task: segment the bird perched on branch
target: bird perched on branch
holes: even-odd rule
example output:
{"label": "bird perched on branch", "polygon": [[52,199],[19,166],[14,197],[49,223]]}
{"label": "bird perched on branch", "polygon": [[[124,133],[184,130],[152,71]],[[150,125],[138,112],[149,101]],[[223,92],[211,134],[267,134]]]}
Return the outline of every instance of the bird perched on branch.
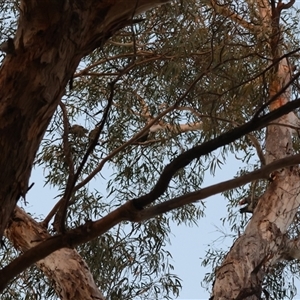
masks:
{"label": "bird perched on branch", "polygon": [[240,209],[240,213],[253,213],[255,208],[257,205],[259,198],[260,197],[253,197],[253,195],[251,195],[239,201],[239,205],[243,205],[246,204],[245,206]]}
{"label": "bird perched on branch", "polygon": [[76,137],[82,138],[82,137],[86,136],[86,135],[88,131],[87,129],[80,125],[74,124],[76,125],[72,125],[69,129],[69,133],[75,136]]}

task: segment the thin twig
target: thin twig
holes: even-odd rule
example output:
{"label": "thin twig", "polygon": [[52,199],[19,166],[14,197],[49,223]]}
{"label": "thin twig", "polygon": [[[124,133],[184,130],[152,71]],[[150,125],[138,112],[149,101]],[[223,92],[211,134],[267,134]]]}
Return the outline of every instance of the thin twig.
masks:
{"label": "thin twig", "polygon": [[[130,145],[143,135],[157,122],[164,116],[176,108],[190,92],[195,85],[206,75],[207,71],[206,71],[198,75],[183,94],[180,96],[174,104],[166,109],[162,112],[156,117],[151,120],[142,130],[126,142],[117,148],[113,151],[101,161],[97,167],[83,180],[79,184],[75,186],[75,191],[79,189],[89,182],[97,173],[101,171],[105,163],[108,161],[128,146]],[[218,66],[218,65],[214,67],[215,68],[219,67]]]}

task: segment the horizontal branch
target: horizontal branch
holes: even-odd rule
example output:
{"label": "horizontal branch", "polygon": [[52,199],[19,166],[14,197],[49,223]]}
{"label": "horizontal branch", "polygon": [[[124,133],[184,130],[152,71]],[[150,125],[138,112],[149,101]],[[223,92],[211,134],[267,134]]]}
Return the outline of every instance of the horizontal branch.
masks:
{"label": "horizontal branch", "polygon": [[[270,122],[295,109],[300,106],[300,98],[288,103],[281,107],[261,117],[257,116],[245,124],[226,133],[221,135],[217,138],[195,147],[181,154],[165,167],[157,183],[151,192],[139,198],[129,201],[114,211],[97,221],[87,221],[84,225],[68,231],[66,233],[53,236],[23,254],[0,271],[0,291],[4,289],[8,282],[21,272],[37,261],[45,257],[51,253],[63,247],[72,247],[89,241],[104,233],[120,222],[126,220],[135,220],[141,208],[155,201],[166,190],[173,175],[180,169],[186,166],[193,160],[213,151],[218,148],[224,146],[249,133],[265,126]],[[264,173],[260,175],[266,178],[271,171],[270,167],[275,166],[274,169],[282,167],[281,162],[289,162],[289,159],[295,158],[295,161],[288,163],[290,165],[299,163],[299,157],[296,156],[280,160],[261,169]],[[200,197],[190,194],[190,201],[197,201]],[[223,187],[229,188],[228,181]],[[148,124],[148,129],[154,124]],[[247,180],[251,180],[250,176]]]}
{"label": "horizontal branch", "polygon": [[9,264],[0,270],[0,292],[2,292],[9,282],[24,270],[32,265],[36,262],[44,258],[57,250],[64,248],[73,248],[76,246],[87,242],[106,232],[115,225],[126,219],[127,211],[131,211],[133,208],[130,201],[128,202],[96,222],[88,221],[83,225],[70,230],[66,233],[52,236],[25,252],[15,259]]}
{"label": "horizontal branch", "polygon": [[137,209],[142,209],[152,203],[162,195],[168,187],[169,183],[176,172],[180,169],[185,167],[194,160],[230,143],[255,130],[257,130],[265,126],[270,122],[276,119],[300,106],[300,99],[297,99],[288,103],[281,107],[263,116],[259,117],[255,116],[253,119],[241,126],[233,129],[219,136],[219,137],[197,146],[190,149],[178,156],[164,168],[160,177],[152,190],[147,194],[133,200],[134,204]]}
{"label": "horizontal branch", "polygon": [[[139,212],[136,219],[133,220],[138,222],[149,219],[161,214],[168,212],[172,210],[197,201],[205,199],[212,196],[241,186],[258,179],[268,179],[270,174],[276,170],[295,165],[300,164],[300,154],[295,155],[278,160],[259,169],[239,177],[216,184],[202,189],[198,191],[193,192],[171,199],[167,201],[145,209]],[[300,249],[299,251],[299,257],[300,255]]]}
{"label": "horizontal branch", "polygon": [[130,1],[118,0],[116,1],[111,1],[112,5],[111,5],[103,22],[99,28],[101,32],[105,27],[112,28],[122,20],[132,20],[134,16],[141,14],[155,7],[160,6],[167,3],[172,0],[146,0]]}
{"label": "horizontal branch", "polygon": [[201,122],[192,122],[194,123],[180,124],[176,124],[160,123],[156,124],[151,127],[150,127],[149,131],[154,133],[155,132],[161,131],[163,130],[167,130],[173,133],[178,134],[191,131],[197,131],[203,128],[203,123]]}
{"label": "horizontal branch", "polygon": [[157,215],[179,207],[183,205],[197,201],[224,191],[230,189],[234,188],[260,178],[267,178],[270,173],[278,169],[300,163],[300,154],[276,161],[258,170],[254,171],[239,178],[227,181],[211,186],[199,191],[175,198],[155,206],[142,211],[135,209],[133,201],[129,201],[117,209],[101,219],[96,221],[88,221],[83,225],[69,231],[63,234],[58,234],[47,239],[29,250],[14,260],[0,271],[0,291],[2,291],[11,279],[37,261],[42,259],[55,251],[62,248],[72,248],[78,245],[89,241],[97,237],[106,232],[114,226],[122,221],[134,221],[139,222],[153,217]]}

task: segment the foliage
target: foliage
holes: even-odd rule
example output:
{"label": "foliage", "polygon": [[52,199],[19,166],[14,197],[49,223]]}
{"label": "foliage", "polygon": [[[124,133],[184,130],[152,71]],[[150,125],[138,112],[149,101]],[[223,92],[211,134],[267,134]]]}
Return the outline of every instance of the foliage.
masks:
{"label": "foliage", "polygon": [[[175,3],[146,13],[143,20],[118,32],[102,49],[97,49],[82,60],[62,101],[68,115],[70,152],[76,170],[79,166],[91,142],[90,133],[98,128],[102,113],[111,98],[113,103],[109,116],[95,148],[92,152],[80,176],[80,183],[92,173],[91,180],[73,194],[68,217],[69,227],[75,227],[89,219],[96,219],[103,216],[128,200],[149,192],[156,182],[165,165],[179,154],[195,145],[200,144],[248,121],[267,100],[270,57],[270,52],[264,32],[249,31],[243,28],[226,16],[217,13],[203,1],[175,1]],[[78,251],[86,260],[100,288],[108,299],[172,299],[180,294],[181,283],[171,263],[171,254],[165,249],[171,229],[169,220],[190,225],[195,224],[204,214],[205,206],[201,203],[195,203],[139,224],[123,223],[97,239],[78,247]],[[262,151],[265,132],[261,130],[237,140],[233,143],[190,164],[188,168],[179,171],[173,178],[167,192],[157,201],[162,201],[200,189],[207,170],[213,174],[225,164],[228,156],[233,154],[242,158],[245,166],[237,176],[258,168],[260,164],[256,151]],[[63,136],[66,131],[62,109],[58,107],[41,145],[35,164],[43,169],[45,174],[45,186],[55,188],[59,197],[63,194],[69,173]],[[25,272],[6,289],[5,299],[56,299],[47,281],[34,267]],[[236,213],[237,202],[251,193],[249,185],[223,194],[228,200],[228,211],[223,220],[235,236],[242,230],[248,219]],[[288,299],[293,296],[292,291],[286,296],[283,269],[291,276],[299,271],[298,266],[280,265],[266,280],[267,289],[274,299]],[[0,29],[4,36],[12,36],[16,25],[17,12],[16,3],[1,1]],[[142,129],[151,120],[175,104],[175,108],[165,114],[158,120],[161,124],[170,126],[163,130],[151,133],[145,142],[124,144]],[[298,47],[298,19],[293,15],[292,23],[285,15],[285,37],[288,45],[286,51],[291,52]],[[231,6],[249,22],[259,22],[251,5],[232,1]],[[224,250],[216,251],[212,248],[203,262],[216,267],[225,254]],[[190,124],[202,121],[202,129],[181,133],[169,128],[180,128],[180,124]],[[6,255],[2,261],[7,262],[16,256],[16,252],[9,247],[2,250]],[[76,124],[86,129],[80,134],[69,130]],[[262,193],[267,182],[260,182],[255,192]],[[214,276],[208,273],[205,280],[211,282]],[[261,145],[259,150],[253,143],[253,139]],[[296,83],[293,87],[295,95],[299,88]],[[295,140],[295,149],[300,146]]]}

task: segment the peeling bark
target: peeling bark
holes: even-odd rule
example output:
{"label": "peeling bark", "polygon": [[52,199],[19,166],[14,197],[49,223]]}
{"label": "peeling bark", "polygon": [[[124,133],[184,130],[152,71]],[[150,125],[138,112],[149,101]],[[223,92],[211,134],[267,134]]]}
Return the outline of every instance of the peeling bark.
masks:
{"label": "peeling bark", "polygon": [[269,185],[268,189],[260,200],[256,208],[253,216],[243,234],[233,245],[221,266],[216,272],[216,280],[214,284],[213,295],[211,299],[248,299],[247,296],[256,296],[252,299],[260,299],[261,291],[262,281],[267,272],[269,267],[280,259],[282,255],[282,251],[285,247],[286,239],[285,235],[287,228],[292,221],[300,202],[299,194],[300,190],[299,175],[298,167],[288,168],[277,173],[277,178]]}
{"label": "peeling bark", "polygon": [[[247,226],[243,235],[235,242],[221,266],[216,272],[216,280],[214,284],[212,299],[260,299],[262,282],[264,277],[268,271],[268,267],[276,263],[282,256],[282,252],[286,242],[285,234],[295,215],[300,204],[300,191],[299,170],[298,166],[287,168],[272,173],[271,181],[264,195],[261,197],[255,210],[252,218]],[[267,164],[272,162],[281,158],[287,157],[293,154],[291,135],[291,130],[289,127],[277,125],[271,125],[267,128],[266,151],[266,160]],[[278,124],[290,124],[290,113],[278,119]]]}

